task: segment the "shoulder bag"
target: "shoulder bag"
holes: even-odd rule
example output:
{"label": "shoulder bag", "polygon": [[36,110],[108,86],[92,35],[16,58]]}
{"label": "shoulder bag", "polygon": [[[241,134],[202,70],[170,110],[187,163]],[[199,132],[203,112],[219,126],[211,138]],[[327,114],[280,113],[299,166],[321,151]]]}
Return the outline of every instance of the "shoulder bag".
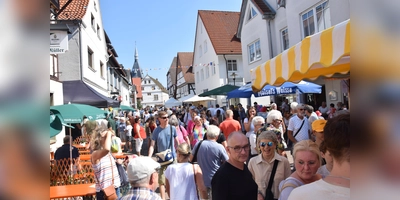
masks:
{"label": "shoulder bag", "polygon": [[[300,127],[297,131],[293,137],[295,138],[299,132],[302,128],[304,124],[305,120],[304,118],[303,121]],[[289,148],[293,147],[293,143],[289,138],[288,136],[287,148],[288,147]]]}
{"label": "shoulder bag", "polygon": [[[102,189],[102,190],[104,194],[104,199],[109,200],[116,200],[118,199],[114,185],[114,178],[113,167],[111,157],[109,153],[108,155],[110,159],[111,168],[112,172],[112,184],[107,187]],[[95,176],[96,178],[98,183],[100,183],[96,175]]]}
{"label": "shoulder bag", "polygon": [[190,163],[194,164],[197,163],[197,154],[199,150],[201,145],[204,140],[201,140],[193,156],[193,158]]}
{"label": "shoulder bag", "polygon": [[271,189],[272,187],[273,182],[277,167],[279,161],[275,159],[273,167],[269,181],[266,191],[264,200],[274,200],[274,194],[273,194]]}
{"label": "shoulder bag", "polygon": [[171,135],[170,140],[169,147],[165,150],[156,154],[156,158],[158,163],[160,163],[160,165],[166,165],[172,163],[174,159],[173,156],[171,148],[172,147],[173,137],[172,127],[170,124],[170,131]]}

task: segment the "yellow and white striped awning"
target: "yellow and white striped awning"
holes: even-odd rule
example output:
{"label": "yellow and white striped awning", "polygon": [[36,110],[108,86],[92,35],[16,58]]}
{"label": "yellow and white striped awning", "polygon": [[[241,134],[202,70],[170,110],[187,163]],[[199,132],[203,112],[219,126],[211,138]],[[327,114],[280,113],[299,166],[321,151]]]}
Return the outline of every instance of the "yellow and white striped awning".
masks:
{"label": "yellow and white striped awning", "polygon": [[329,77],[336,73],[347,74],[350,70],[350,19],[328,29],[307,37],[297,44],[270,60],[255,68],[251,69],[252,83],[252,88],[254,92],[259,92],[266,84],[278,86],[288,81],[291,82],[298,82],[304,79],[315,79],[321,76],[327,76]]}

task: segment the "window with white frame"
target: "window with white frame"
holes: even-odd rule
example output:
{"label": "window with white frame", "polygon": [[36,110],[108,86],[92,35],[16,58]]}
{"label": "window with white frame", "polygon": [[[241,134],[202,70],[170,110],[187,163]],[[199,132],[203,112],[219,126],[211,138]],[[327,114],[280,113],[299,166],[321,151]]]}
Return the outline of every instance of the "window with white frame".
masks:
{"label": "window with white frame", "polygon": [[213,65],[212,70],[213,70],[212,74],[215,75],[216,73],[216,67],[217,66]]}
{"label": "window with white frame", "polygon": [[282,48],[282,50],[285,50],[289,48],[289,44],[288,29],[286,28],[284,28],[281,32]]}
{"label": "window with white frame", "polygon": [[209,73],[209,66],[206,66],[206,78],[209,78],[210,74]]}
{"label": "window with white frame", "polygon": [[100,61],[100,77],[103,78],[104,78],[104,70],[103,67],[104,69],[104,64]]}
{"label": "window with white frame", "polygon": [[100,27],[101,26],[97,25],[97,35],[100,40],[101,38],[100,34],[101,30],[100,32]]}
{"label": "window with white frame", "polygon": [[154,95],[154,101],[158,101],[158,95]]}
{"label": "window with white frame", "polygon": [[260,41],[258,38],[258,40],[252,43],[248,46],[249,57],[249,61],[250,63],[261,59],[261,52]]}
{"label": "window with white frame", "polygon": [[302,22],[303,38],[321,31],[331,27],[330,12],[328,1],[325,1],[302,14],[301,16]]}
{"label": "window with white frame", "polygon": [[228,71],[237,71],[237,61],[235,60],[227,60],[227,67]]}
{"label": "window with white frame", "polygon": [[207,41],[204,41],[204,55],[207,51]]}
{"label": "window with white frame", "polygon": [[257,15],[257,13],[253,7],[251,7],[249,11],[248,20],[252,19],[253,18]]}
{"label": "window with white frame", "polygon": [[91,25],[94,31],[96,31],[95,26],[95,16],[94,18],[93,14],[91,14]]}
{"label": "window with white frame", "polygon": [[200,81],[199,76],[199,72],[196,72],[196,80],[199,81]]}
{"label": "window with white frame", "polygon": [[94,58],[93,54],[94,54],[92,50],[88,47],[88,66],[93,69],[94,69],[93,62],[93,56]]}
{"label": "window with white frame", "polygon": [[205,70],[201,69],[201,81],[205,80],[204,79],[204,71]]}
{"label": "window with white frame", "polygon": [[199,47],[199,57],[203,56],[202,55],[202,51],[203,51],[201,44]]}

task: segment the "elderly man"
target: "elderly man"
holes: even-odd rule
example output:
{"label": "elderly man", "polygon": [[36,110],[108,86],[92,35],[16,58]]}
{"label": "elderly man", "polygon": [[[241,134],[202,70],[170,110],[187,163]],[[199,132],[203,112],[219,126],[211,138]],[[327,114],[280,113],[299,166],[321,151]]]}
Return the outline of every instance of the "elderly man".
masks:
{"label": "elderly man", "polygon": [[[167,113],[164,111],[160,111],[158,112],[160,124],[155,130],[154,128],[153,134],[151,139],[151,143],[149,148],[149,152],[148,156],[151,157],[154,151],[155,143],[157,140],[157,152],[161,152],[167,150],[169,147],[175,161],[177,157],[174,145],[175,142],[178,146],[179,145],[179,141],[177,135],[176,129],[167,123],[169,119]],[[165,199],[165,178],[164,173],[165,169],[170,165],[168,164],[162,166],[159,173],[159,177],[158,181],[160,189],[160,195],[162,199]],[[172,145],[171,143],[172,140]]]}
{"label": "elderly man", "polygon": [[249,199],[253,200],[257,199],[258,187],[255,181],[253,180],[252,175],[245,164],[248,157],[248,153],[250,149],[250,146],[246,137],[244,134],[238,131],[235,131],[230,134],[228,138],[228,145],[227,150],[229,155],[229,159],[223,164],[221,166],[214,175],[211,182],[212,188],[212,199],[223,200],[238,200]]}
{"label": "elderly man", "polygon": [[[207,140],[203,140],[195,145],[192,152],[198,156],[196,160],[202,170],[203,174],[203,178],[205,186],[207,187],[208,199],[211,199],[212,195],[211,188],[211,180],[215,173],[219,168],[222,164],[224,162],[228,159],[228,156],[225,149],[221,144],[217,143],[217,141],[220,131],[218,127],[214,125],[210,125],[207,129]],[[193,162],[193,153],[190,158]]]}
{"label": "elderly man", "polygon": [[[311,138],[311,135],[308,120],[305,116],[305,108],[304,104],[298,104],[296,108],[297,112],[297,114],[291,118],[290,117],[289,124],[287,130],[289,140],[294,144],[302,140],[306,140]],[[290,146],[292,145],[287,145]]]}
{"label": "elderly man", "polygon": [[[56,163],[62,167],[64,171],[65,172],[70,170],[69,168],[65,168],[66,165],[65,164],[68,164],[65,161],[70,159],[71,157],[73,161],[73,174],[77,173],[77,172],[79,169],[79,158],[80,154],[77,148],[71,145],[70,142],[72,141],[72,137],[68,135],[64,137],[63,142],[64,144],[55,151],[54,158],[56,161]],[[63,159],[64,161],[64,165],[63,164]]]}
{"label": "elderly man", "polygon": [[161,200],[160,196],[154,192],[157,187],[158,183],[158,174],[157,172],[160,168],[160,164],[156,162],[150,157],[138,157],[132,159],[129,164],[127,168],[127,173],[129,181],[132,187],[129,192],[129,193],[122,197],[121,200],[134,200],[138,199],[143,200]]}
{"label": "elderly man", "polygon": [[241,126],[239,122],[238,121],[233,119],[233,111],[231,110],[227,110],[226,113],[226,119],[221,123],[220,123],[219,127],[221,131],[225,135],[226,139],[231,133],[235,131],[239,131],[241,130]]}
{"label": "elderly man", "polygon": [[305,113],[308,118],[309,126],[311,132],[312,132],[311,127],[312,123],[316,120],[319,119],[318,115],[314,112],[314,108],[310,105],[305,105]]}

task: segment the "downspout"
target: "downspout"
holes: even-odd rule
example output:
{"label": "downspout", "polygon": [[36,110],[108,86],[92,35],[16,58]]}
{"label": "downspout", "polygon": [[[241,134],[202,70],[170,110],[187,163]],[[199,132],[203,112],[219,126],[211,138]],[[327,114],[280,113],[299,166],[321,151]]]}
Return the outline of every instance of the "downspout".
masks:
{"label": "downspout", "polygon": [[273,53],[272,38],[271,23],[270,23],[273,18],[271,19],[270,17],[268,20],[269,37],[268,40],[269,38],[269,45],[270,49],[269,53],[270,55],[270,59],[274,58],[273,57]]}
{"label": "downspout", "polygon": [[[227,84],[229,83],[228,71],[227,60],[225,54],[223,54],[223,56],[225,60],[226,70]],[[226,99],[226,107],[230,106],[229,105],[229,103]]]}
{"label": "downspout", "polygon": [[79,33],[79,45],[80,49],[79,47],[80,55],[79,61],[80,65],[80,80],[83,81],[83,71],[82,56],[82,45],[81,30],[81,26],[82,22],[81,19],[78,23]]}

